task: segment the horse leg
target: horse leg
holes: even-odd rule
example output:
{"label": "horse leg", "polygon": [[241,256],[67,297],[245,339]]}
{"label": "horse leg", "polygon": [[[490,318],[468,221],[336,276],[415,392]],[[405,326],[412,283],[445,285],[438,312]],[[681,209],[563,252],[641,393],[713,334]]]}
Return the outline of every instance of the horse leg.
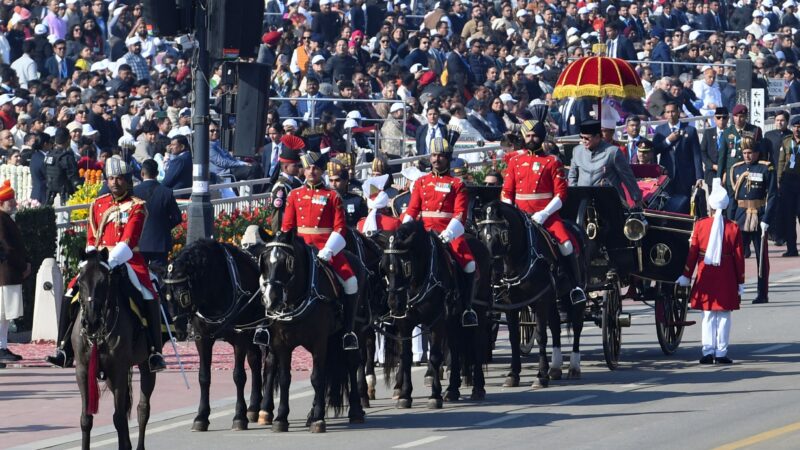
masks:
{"label": "horse leg", "polygon": [[487,352],[491,352],[490,347],[491,324],[487,319],[485,313],[479,313],[481,324],[474,336],[472,348],[467,350],[472,361],[471,371],[472,373],[472,391],[470,399],[474,401],[480,401],[484,400],[486,395],[485,386],[485,379],[483,371],[483,365],[487,363]]}
{"label": "horse leg", "polygon": [[[372,331],[368,333],[366,345],[366,357],[364,361],[365,365],[366,397],[369,400],[376,400],[376,384],[375,365],[376,343],[376,333]],[[365,407],[369,407],[368,403]]]}
{"label": "horse leg", "polygon": [[536,378],[532,385],[532,389],[538,389],[548,387],[549,383],[548,373],[549,371],[549,362],[547,358],[547,324],[551,308],[556,308],[552,302],[549,304],[543,304],[537,305],[534,312],[536,315],[536,331],[539,349],[539,366]]}
{"label": "horse leg", "polygon": [[232,426],[232,430],[237,431],[247,430],[248,423],[247,416],[247,407],[244,396],[244,390],[247,378],[244,365],[247,349],[245,345],[241,345],[234,339],[232,345],[234,349],[234,357],[233,380],[236,386],[236,401]]}
{"label": "horse leg", "polygon": [[309,426],[309,431],[313,433],[321,433],[326,431],[325,418],[324,419],[326,403],[326,366],[327,350],[325,345],[319,345],[312,354],[313,363],[313,367],[310,379],[312,385],[314,389],[314,400],[311,412],[308,417],[307,426]]}
{"label": "horse leg", "polygon": [[198,376],[201,392],[198,413],[193,422],[192,431],[207,431],[209,426],[210,404],[210,398],[211,370],[212,352],[214,343],[213,339],[206,337],[202,337],[195,342],[198,353],[199,365]]}
{"label": "horse leg", "polygon": [[411,341],[409,338],[411,334],[404,329],[400,335],[402,348],[401,353],[400,366],[398,372],[400,386],[400,390],[397,403],[397,407],[402,409],[411,408],[412,402],[412,383],[411,376],[412,354]]}
{"label": "horse leg", "polygon": [[552,348],[552,362],[548,375],[551,380],[560,380],[562,376],[562,368],[563,360],[561,346],[561,334],[560,317],[558,309],[558,299],[556,302],[556,306],[550,309],[549,322],[549,327],[553,341]]}
{"label": "horse leg", "polygon": [[[440,373],[444,359],[444,326],[440,324],[436,330],[432,330],[429,351],[429,361],[433,369],[436,374]],[[434,376],[431,388],[431,394],[428,403],[428,408],[435,409],[439,409],[443,407],[442,390],[442,385],[439,376]],[[451,372],[455,372],[455,368],[451,368]],[[410,377],[410,370],[408,376]]]}
{"label": "horse leg", "polygon": [[[82,450],[90,450],[90,442],[91,430],[93,426],[93,415],[87,414],[88,406],[88,373],[87,366],[78,363],[75,371],[77,382],[81,396],[82,404],[80,424],[82,435]],[[76,351],[76,356],[78,355],[78,351]]]}
{"label": "horse leg", "polygon": [[113,422],[118,435],[118,449],[132,449],[129,433],[128,420],[127,420],[130,407],[130,388],[127,371],[117,370],[111,373],[108,378],[108,383],[112,388],[114,399],[114,405]]}
{"label": "horse leg", "polygon": [[138,440],[137,449],[142,450],[145,448],[145,442],[146,429],[150,414],[150,398],[154,389],[156,380],[156,373],[150,372],[148,364],[145,363],[138,366],[140,374],[140,394],[139,403],[137,409],[137,418],[139,427],[138,432]]}
{"label": "horse leg", "polygon": [[[461,339],[454,339],[452,338],[447,340],[450,351],[450,370],[449,383],[444,396],[444,401],[458,401],[460,398],[460,394],[462,367],[462,353],[464,346]],[[449,336],[455,337],[458,336],[463,338],[463,334],[469,334],[468,331],[461,332],[460,324],[455,324],[448,320],[448,326]]]}
{"label": "horse leg", "polygon": [[364,423],[365,414],[362,401],[366,401],[369,405],[369,401],[366,395],[366,383],[364,379],[364,370],[361,358],[361,352],[345,352],[351,354],[347,355],[348,361],[349,393],[348,401],[349,405],[348,419],[351,424],[359,424]]}
{"label": "horse leg", "polygon": [[507,375],[502,387],[518,387],[519,385],[521,369],[520,348],[519,311],[507,311],[506,314],[509,336],[509,340],[511,348],[511,368]]}
{"label": "horse leg", "polygon": [[247,355],[247,359],[251,374],[251,392],[246,415],[249,423],[257,423],[259,416],[259,408],[263,398],[262,393],[263,387],[262,364],[263,361],[261,349],[257,346],[251,343],[251,339],[245,337],[243,344],[248,347]]}
{"label": "horse leg", "polygon": [[580,354],[580,340],[584,324],[584,318],[585,308],[582,304],[571,307],[571,315],[570,320],[572,324],[573,334],[573,341],[572,352],[570,356],[570,366],[567,377],[570,379],[581,379]]}
{"label": "horse leg", "polygon": [[288,431],[289,423],[288,424],[289,404],[289,391],[291,383],[291,354],[292,350],[288,348],[281,349],[271,349],[281,353],[277,356],[278,362],[278,375],[280,390],[280,398],[276,416],[272,425],[272,432],[283,432]]}
{"label": "horse leg", "polygon": [[263,369],[264,376],[263,394],[261,407],[259,412],[258,423],[261,425],[272,425],[274,417],[274,397],[276,376],[278,368],[277,365],[277,359],[274,352],[267,349],[267,352]]}

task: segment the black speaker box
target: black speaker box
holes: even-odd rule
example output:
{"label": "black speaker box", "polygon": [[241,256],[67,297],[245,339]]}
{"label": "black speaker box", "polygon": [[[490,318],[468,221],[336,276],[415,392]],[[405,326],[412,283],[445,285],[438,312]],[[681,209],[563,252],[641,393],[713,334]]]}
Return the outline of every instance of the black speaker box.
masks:
{"label": "black speaker box", "polygon": [[238,92],[236,96],[236,129],[233,152],[237,156],[254,156],[257,150],[264,145],[266,126],[266,115],[269,104],[269,86],[271,67],[266,65],[254,63],[239,63],[238,68]]}
{"label": "black speaker box", "polygon": [[208,0],[208,9],[209,25],[207,47],[211,58],[220,59],[252,58],[257,57],[263,31],[264,0]]}
{"label": "black speaker box", "polygon": [[143,15],[148,25],[152,27],[152,33],[156,36],[176,36],[185,33],[190,33],[194,28],[194,0],[142,0],[143,11]]}

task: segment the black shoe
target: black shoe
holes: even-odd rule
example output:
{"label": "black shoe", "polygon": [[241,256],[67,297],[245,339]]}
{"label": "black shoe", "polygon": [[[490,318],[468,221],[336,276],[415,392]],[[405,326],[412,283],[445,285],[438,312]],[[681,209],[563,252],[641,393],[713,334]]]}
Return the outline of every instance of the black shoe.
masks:
{"label": "black shoe", "polygon": [[257,345],[269,346],[270,342],[270,334],[267,328],[256,328],[253,339],[253,343]]}
{"label": "black shoe", "polygon": [[704,355],[699,361],[700,364],[703,364],[707,365],[714,364],[714,355],[712,354],[707,354],[709,355]]}
{"label": "black shoe", "polygon": [[733,364],[733,362],[730,358],[726,357],[716,357],[715,360],[716,364]]}
{"label": "black shoe", "polygon": [[23,359],[20,355],[15,354],[6,348],[0,348],[0,362],[15,362],[19,361]]}
{"label": "black shoe", "polygon": [[343,335],[342,340],[343,349],[346,351],[359,350],[359,345],[357,337],[353,332],[348,332]]}
{"label": "black shoe", "polygon": [[752,304],[761,304],[768,303],[768,298],[764,297],[758,297],[752,301]]}
{"label": "black shoe", "polygon": [[791,251],[792,250],[782,253],[781,257],[795,257],[799,256],[798,252],[797,250]]}
{"label": "black shoe", "polygon": [[471,309],[463,311],[461,321],[462,327],[477,327],[479,323],[476,312]]}
{"label": "black shoe", "polygon": [[774,242],[775,245],[778,246],[782,246],[786,244],[786,241],[783,239],[775,239]]}
{"label": "black shoe", "polygon": [[751,250],[748,248],[746,248],[744,252],[744,258],[750,258],[751,256]]}
{"label": "black shoe", "polygon": [[6,368],[6,364],[4,363],[0,363],[0,369],[4,369]]}
{"label": "black shoe", "polygon": [[151,372],[159,372],[165,370],[167,367],[166,363],[163,357],[160,353],[154,353],[149,356],[148,361],[149,366]]}
{"label": "black shoe", "polygon": [[66,368],[71,367],[72,363],[71,358],[68,358],[65,352],[61,349],[57,349],[55,355],[50,355],[45,357],[45,361],[52,365],[57,367]]}

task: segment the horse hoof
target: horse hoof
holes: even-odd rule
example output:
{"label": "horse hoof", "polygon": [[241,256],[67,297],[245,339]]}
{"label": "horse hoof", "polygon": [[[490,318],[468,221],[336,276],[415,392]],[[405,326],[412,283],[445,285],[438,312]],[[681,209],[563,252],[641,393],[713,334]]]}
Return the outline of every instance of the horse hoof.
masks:
{"label": "horse hoof", "polygon": [[398,389],[394,389],[393,391],[392,400],[398,400],[400,397],[400,390]]}
{"label": "horse hoof", "polygon": [[573,379],[578,380],[576,379],[581,379],[581,373],[580,369],[574,369],[570,368],[568,372],[567,377],[569,379]]}
{"label": "horse hoof", "polygon": [[239,419],[237,420],[233,420],[231,430],[234,431],[246,431],[248,428],[248,421],[246,420]]}
{"label": "horse hoof", "polygon": [[551,368],[548,375],[551,380],[561,380],[562,378],[562,369],[552,368]]}
{"label": "horse hoof", "polygon": [[443,398],[445,402],[456,402],[460,400],[460,392],[456,391],[449,391],[449,390],[445,392],[444,398]]}
{"label": "horse hoof", "polygon": [[410,399],[398,399],[396,405],[397,408],[402,409],[407,409],[411,408],[412,404],[412,400]]}
{"label": "horse hoof", "polygon": [[260,411],[258,415],[258,424],[261,425],[271,425],[273,421],[273,415],[265,411]]}
{"label": "horse hoof", "polygon": [[370,399],[368,398],[361,398],[361,407],[364,408],[371,408],[370,401]]}
{"label": "horse hoof", "polygon": [[432,376],[425,376],[424,381],[424,386],[427,387],[431,387],[433,383],[434,377]]}
{"label": "horse hoof", "polygon": [[209,421],[194,421],[192,428],[192,431],[200,432],[204,432],[208,430],[209,425]]}
{"label": "horse hoof", "polygon": [[326,431],[326,423],[324,420],[320,420],[312,423],[309,427],[309,431],[312,433],[325,433]]}
{"label": "horse hoof", "polygon": [[248,411],[246,415],[247,418],[250,423],[254,423],[258,421],[259,417],[259,412],[257,411]]}
{"label": "horse hoof", "polygon": [[470,397],[470,400],[475,401],[481,401],[485,400],[486,396],[486,391],[481,389],[482,390],[473,390],[473,391]]}
{"label": "horse hoof", "polygon": [[350,417],[349,419],[349,423],[352,424],[364,424],[365,422],[365,418],[362,414],[361,416]]}
{"label": "horse hoof", "polygon": [[272,425],[272,431],[275,432],[288,432],[289,428],[289,424],[287,420],[286,422],[273,422]]}
{"label": "horse hoof", "polygon": [[533,382],[531,386],[531,388],[535,390],[540,389],[546,388],[549,386],[549,382],[547,378],[536,378]]}
{"label": "horse hoof", "polygon": [[427,407],[430,409],[441,409],[443,406],[443,399],[433,398],[428,400]]}
{"label": "horse hoof", "polygon": [[376,400],[376,390],[374,389],[368,389],[368,396],[369,400]]}
{"label": "horse hoof", "polygon": [[512,376],[514,375],[506,377],[506,378],[503,384],[503,387],[519,387],[519,385],[520,381],[518,376]]}

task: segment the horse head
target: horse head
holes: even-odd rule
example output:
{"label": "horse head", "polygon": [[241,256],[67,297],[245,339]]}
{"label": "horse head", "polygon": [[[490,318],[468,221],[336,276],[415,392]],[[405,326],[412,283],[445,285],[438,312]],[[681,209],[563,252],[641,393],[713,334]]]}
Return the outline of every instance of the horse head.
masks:
{"label": "horse head", "polygon": [[484,244],[488,250],[491,257],[492,275],[493,282],[497,282],[504,274],[505,270],[504,260],[510,253],[509,223],[502,211],[504,204],[498,201],[493,201],[488,204],[478,212],[478,217],[476,222],[478,230],[478,237]]}
{"label": "horse head", "polygon": [[395,232],[388,237],[379,266],[386,286],[386,300],[391,316],[395,318],[405,318],[408,309],[409,291],[415,284],[414,270],[421,270],[421,262],[413,263],[414,258],[418,256],[416,251],[420,247],[415,244],[427,235],[420,222],[409,222],[399,227]]}
{"label": "horse head", "polygon": [[300,278],[297,274],[296,270],[308,270],[306,262],[306,246],[292,231],[278,233],[271,242],[265,244],[265,248],[259,257],[259,268],[261,276],[260,282],[262,290],[263,302],[268,313],[281,313],[289,306],[290,290],[297,286],[296,280]]}
{"label": "horse head", "polygon": [[107,322],[111,319],[110,314],[112,306],[116,306],[117,286],[116,278],[112,275],[114,271],[123,269],[111,269],[108,263],[108,249],[103,249],[99,251],[94,250],[86,254],[82,260],[78,277],[78,283],[81,312],[81,332],[91,340],[96,340],[109,331],[107,327],[114,325]]}

